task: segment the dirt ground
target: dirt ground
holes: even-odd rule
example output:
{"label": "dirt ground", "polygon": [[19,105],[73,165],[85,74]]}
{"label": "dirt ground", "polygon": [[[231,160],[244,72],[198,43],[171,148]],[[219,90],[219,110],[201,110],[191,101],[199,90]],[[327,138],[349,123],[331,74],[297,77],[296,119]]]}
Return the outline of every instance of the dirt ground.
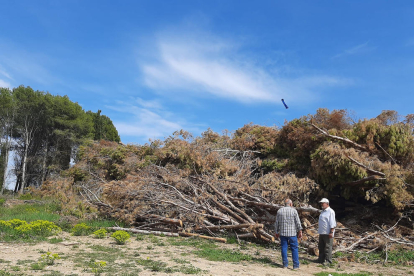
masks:
{"label": "dirt ground", "polygon": [[[64,232],[57,236],[63,240],[57,243],[44,242],[32,244],[12,243],[0,243],[0,276],[2,270],[9,272],[14,275],[95,275],[87,262],[105,260],[107,264],[101,275],[187,275],[182,272],[172,272],[174,273],[152,271],[149,267],[137,264],[136,260],[147,260],[162,261],[170,267],[189,266],[203,270],[200,275],[249,275],[253,276],[266,275],[313,275],[319,272],[336,272],[345,273],[370,272],[374,275],[405,275],[414,274],[413,267],[400,266],[386,267],[379,265],[373,265],[354,263],[338,262],[333,268],[327,268],[313,262],[317,257],[301,254],[301,268],[297,271],[292,270],[292,263],[288,269],[282,269],[280,254],[278,250],[264,248],[259,246],[249,245],[242,249],[241,252],[259,258],[269,258],[272,263],[260,263],[252,261],[244,261],[235,263],[229,262],[210,261],[195,255],[197,247],[186,245],[173,245],[171,241],[180,241],[184,238],[158,237],[143,236],[140,241],[133,237],[124,245],[118,245],[110,238],[96,239],[91,236],[76,237]],[[61,258],[52,265],[46,267],[42,270],[32,270],[31,265],[39,261],[41,255],[48,251],[54,253],[58,253]],[[228,249],[237,251],[241,248],[235,244],[218,244],[220,249]]]}

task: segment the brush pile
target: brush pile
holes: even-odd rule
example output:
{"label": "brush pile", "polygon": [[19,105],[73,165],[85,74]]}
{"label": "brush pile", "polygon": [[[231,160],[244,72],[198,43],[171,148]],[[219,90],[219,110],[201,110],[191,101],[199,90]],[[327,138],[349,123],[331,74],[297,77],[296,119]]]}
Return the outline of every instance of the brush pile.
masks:
{"label": "brush pile", "polygon": [[79,194],[89,206],[98,206],[101,214],[121,220],[132,226],[129,231],[167,235],[200,236],[223,241],[223,237],[233,236],[237,238],[269,243],[275,242],[273,228],[276,214],[285,198],[291,198],[300,215],[304,234],[300,245],[317,256],[319,210],[314,207],[322,196],[330,198],[339,221],[334,240],[334,251],[373,250],[387,250],[394,244],[413,246],[414,242],[412,219],[414,203],[414,117],[407,117],[406,122],[394,121],[394,113],[385,113],[371,120],[350,124],[346,112],[319,110],[316,115],[294,120],[285,124],[282,129],[251,125],[246,125],[231,135],[220,135],[210,130],[195,138],[185,131],[177,132],[163,141],[157,140],[142,146],[118,144],[104,141],[82,145],[79,150],[77,163],[58,178],[49,180],[40,187],[46,195],[57,197],[66,207],[81,211],[79,200],[73,196]]}

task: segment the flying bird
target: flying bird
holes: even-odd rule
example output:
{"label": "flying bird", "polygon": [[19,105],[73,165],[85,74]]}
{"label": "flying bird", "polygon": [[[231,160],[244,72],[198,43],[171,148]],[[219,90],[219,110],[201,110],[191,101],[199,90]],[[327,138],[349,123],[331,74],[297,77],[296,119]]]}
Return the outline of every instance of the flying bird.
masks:
{"label": "flying bird", "polygon": [[288,108],[288,107],[284,101],[284,99],[281,99],[281,100],[284,105],[287,110]]}

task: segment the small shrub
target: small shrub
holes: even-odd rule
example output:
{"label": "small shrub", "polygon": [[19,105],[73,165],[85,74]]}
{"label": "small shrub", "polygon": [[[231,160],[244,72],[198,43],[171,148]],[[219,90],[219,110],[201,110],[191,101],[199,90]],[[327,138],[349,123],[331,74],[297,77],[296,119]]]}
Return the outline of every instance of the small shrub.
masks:
{"label": "small shrub", "polygon": [[41,255],[41,258],[42,262],[46,263],[48,265],[53,265],[57,259],[61,259],[59,255],[57,253],[53,254],[51,252],[47,252],[46,254]]}
{"label": "small shrub", "polygon": [[10,227],[12,227],[10,222],[9,221],[1,220],[0,221],[0,229],[12,228]]}
{"label": "small shrub", "polygon": [[23,225],[27,225],[28,223],[25,221],[18,219],[13,219],[8,221],[10,224],[12,228],[16,228]]}
{"label": "small shrub", "polygon": [[126,241],[130,239],[130,235],[127,232],[123,231],[116,231],[110,236],[113,237],[115,239],[116,243],[122,245],[126,243]]}
{"label": "small shrub", "polygon": [[4,204],[6,200],[2,198],[0,200],[0,207],[4,206]]}
{"label": "small shrub", "polygon": [[76,224],[72,229],[72,235],[77,236],[84,236],[89,234],[91,229],[92,228],[84,223],[79,223],[81,224]]}
{"label": "small shrub", "polygon": [[18,197],[18,199],[23,200],[29,200],[33,199],[33,196],[29,193],[21,195]]}
{"label": "small shrub", "polygon": [[36,235],[45,236],[49,236],[53,234],[56,234],[62,231],[61,228],[56,225],[52,222],[44,220],[38,220],[31,222],[30,225],[32,229],[32,232],[36,234]]}
{"label": "small shrub", "polygon": [[94,261],[96,262],[92,262],[88,265],[91,267],[92,273],[97,276],[101,274],[102,273],[104,268],[107,264],[105,261]]}
{"label": "small shrub", "polygon": [[100,229],[94,232],[93,234],[95,238],[101,239],[105,238],[107,233],[106,229],[102,228],[103,229]]}

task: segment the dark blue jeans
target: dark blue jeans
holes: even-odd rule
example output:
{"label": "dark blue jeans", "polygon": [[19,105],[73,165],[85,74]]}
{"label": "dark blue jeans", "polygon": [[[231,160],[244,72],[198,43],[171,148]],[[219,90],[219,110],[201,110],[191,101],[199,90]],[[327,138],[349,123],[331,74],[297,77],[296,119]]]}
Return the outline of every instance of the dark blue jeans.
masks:
{"label": "dark blue jeans", "polygon": [[292,252],[293,266],[293,268],[299,268],[299,262],[298,245],[298,241],[296,236],[290,237],[280,236],[281,246],[281,252],[282,256],[283,264],[284,267],[288,267],[289,262],[288,261],[287,251],[288,249],[288,243],[290,246],[290,248]]}

